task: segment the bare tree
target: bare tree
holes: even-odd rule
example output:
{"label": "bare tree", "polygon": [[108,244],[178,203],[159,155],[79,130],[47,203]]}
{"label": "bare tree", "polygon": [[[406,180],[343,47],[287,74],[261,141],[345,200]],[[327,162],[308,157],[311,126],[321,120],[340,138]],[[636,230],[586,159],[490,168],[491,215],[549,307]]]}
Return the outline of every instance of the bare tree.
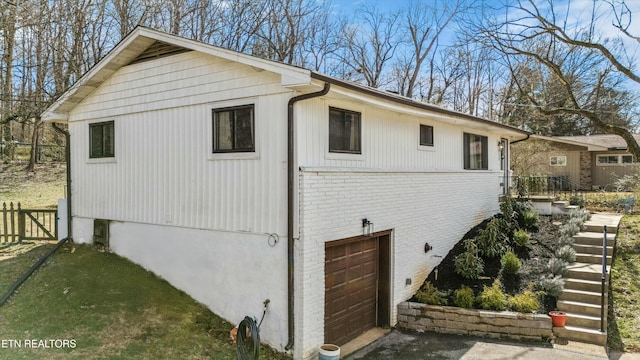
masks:
{"label": "bare tree", "polygon": [[[640,158],[640,147],[628,127],[612,121],[609,108],[611,90],[621,86],[626,79],[640,84],[640,77],[634,71],[633,62],[625,56],[625,48],[620,37],[606,39],[600,36],[592,24],[603,17],[618,14],[618,28],[625,37],[631,36],[620,12],[615,6],[600,7],[596,5],[612,3],[597,0],[593,2],[593,11],[590,19],[585,20],[583,24],[573,24],[563,19],[561,9],[551,0],[547,0],[545,7],[533,0],[516,0],[513,4],[505,5],[503,19],[488,19],[475,29],[482,39],[504,54],[505,62],[514,76],[515,84],[531,105],[536,107],[541,113],[547,115],[570,114],[589,121],[598,131],[619,135],[627,142],[629,150],[636,158]],[[559,104],[544,99],[536,95],[535,88],[528,86],[517,76],[519,65],[527,61],[532,61],[539,66],[550,79],[546,81],[558,83],[556,96],[566,100]]]}
{"label": "bare tree", "polygon": [[422,72],[422,67],[427,59],[431,54],[431,61],[426,65],[430,68],[433,64],[441,35],[454,21],[457,16],[470,8],[470,0],[456,0],[454,1],[437,1],[429,2],[411,1],[402,11],[401,18],[405,19],[401,30],[408,45],[400,58],[395,67],[399,90],[400,94],[410,97],[414,97],[419,78]]}
{"label": "bare tree", "polygon": [[2,139],[9,148],[13,146],[11,124],[14,92],[13,91],[13,69],[14,51],[16,28],[17,23],[18,3],[7,2],[0,2],[0,8],[2,15],[2,42],[3,46],[2,59],[2,101],[0,123],[2,130]]}
{"label": "bare tree", "polygon": [[355,20],[360,21],[346,28],[343,35],[345,52],[342,56],[345,64],[358,74],[366,85],[376,88],[383,85],[383,77],[388,63],[392,58],[398,43],[397,30],[398,13],[384,14],[375,6],[365,6],[358,10],[359,17]]}

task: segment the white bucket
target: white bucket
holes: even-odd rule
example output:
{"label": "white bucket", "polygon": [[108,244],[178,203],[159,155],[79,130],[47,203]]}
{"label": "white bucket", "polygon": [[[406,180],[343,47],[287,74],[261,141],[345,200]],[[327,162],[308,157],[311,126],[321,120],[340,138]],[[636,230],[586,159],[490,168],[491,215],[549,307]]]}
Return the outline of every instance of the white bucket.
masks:
{"label": "white bucket", "polygon": [[319,360],[339,360],[340,358],[340,347],[336,345],[330,344],[325,344],[321,346],[320,345],[319,354]]}

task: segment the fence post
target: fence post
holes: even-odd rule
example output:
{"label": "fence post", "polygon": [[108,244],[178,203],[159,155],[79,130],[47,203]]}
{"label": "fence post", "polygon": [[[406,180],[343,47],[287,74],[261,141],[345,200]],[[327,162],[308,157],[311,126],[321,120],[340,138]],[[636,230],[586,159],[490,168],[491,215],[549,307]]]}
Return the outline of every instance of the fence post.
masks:
{"label": "fence post", "polygon": [[25,213],[21,210],[21,206],[19,202],[18,204],[18,241],[21,245],[22,241],[23,237],[24,238],[26,234],[25,223]]}
{"label": "fence post", "polygon": [[7,243],[8,242],[9,242],[8,232],[7,213],[6,202],[3,202],[2,212],[3,220],[3,230],[4,230],[0,235],[0,243],[3,243],[2,238],[4,237]]}
{"label": "fence post", "polygon": [[[9,219],[11,222],[11,243],[14,243],[16,240],[16,210],[13,206],[13,202],[9,203]],[[18,210],[20,207],[20,203],[18,203]]]}

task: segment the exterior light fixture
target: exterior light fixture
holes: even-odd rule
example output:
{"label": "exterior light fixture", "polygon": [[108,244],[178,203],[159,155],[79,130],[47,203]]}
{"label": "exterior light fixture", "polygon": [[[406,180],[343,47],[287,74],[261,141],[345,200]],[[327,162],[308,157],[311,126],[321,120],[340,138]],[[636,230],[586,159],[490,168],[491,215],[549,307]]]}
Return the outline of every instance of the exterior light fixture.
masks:
{"label": "exterior light fixture", "polygon": [[369,237],[373,232],[374,224],[366,218],[365,217],[362,221],[363,235]]}

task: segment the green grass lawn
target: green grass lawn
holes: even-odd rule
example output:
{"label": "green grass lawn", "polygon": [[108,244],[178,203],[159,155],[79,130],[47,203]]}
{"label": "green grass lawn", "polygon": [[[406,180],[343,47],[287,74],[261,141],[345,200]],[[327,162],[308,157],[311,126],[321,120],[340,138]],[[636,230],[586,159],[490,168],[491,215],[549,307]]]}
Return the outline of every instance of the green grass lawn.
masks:
{"label": "green grass lawn", "polygon": [[618,239],[611,269],[611,281],[609,317],[608,325],[609,335],[608,344],[611,349],[619,351],[640,352],[640,219],[640,215],[629,215],[622,219],[618,233]]}
{"label": "green grass lawn", "polygon": [[[229,332],[233,325],[219,318],[205,307],[153,274],[115,254],[97,251],[89,246],[64,244],[11,298],[8,303],[0,307],[0,341],[5,340],[4,346],[0,342],[0,359],[235,359],[235,347],[229,342]],[[4,293],[14,280],[53,245],[47,245],[16,257],[0,261],[0,295]],[[25,339],[48,340],[74,340],[74,348],[39,348],[25,348]],[[284,359],[288,357],[270,349],[263,349],[261,359]],[[23,348],[9,348],[8,340],[20,340]]]}

